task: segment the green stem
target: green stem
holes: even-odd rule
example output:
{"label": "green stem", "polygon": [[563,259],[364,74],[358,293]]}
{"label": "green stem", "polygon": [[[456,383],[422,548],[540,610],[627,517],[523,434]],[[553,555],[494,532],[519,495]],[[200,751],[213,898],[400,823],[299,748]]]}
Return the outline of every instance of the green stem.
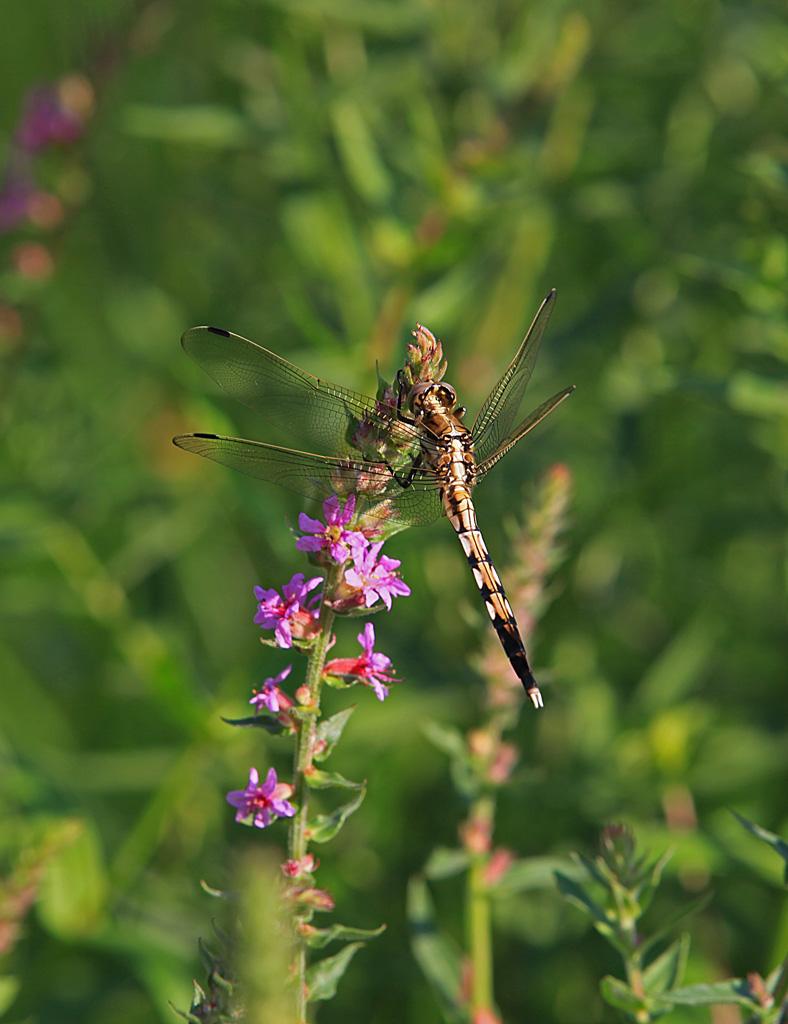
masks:
{"label": "green stem", "polygon": [[784,1004],[788,1004],[788,955],[786,955],[781,966],[780,973],[774,991],[775,1006],[782,1008],[782,1013],[778,1020],[782,1020],[786,1014],[786,1007]]}
{"label": "green stem", "polygon": [[[467,892],[467,946],[470,963],[471,984],[470,1007],[472,1017],[484,1010],[492,1011],[493,1005],[493,962],[491,912],[489,894],[485,879],[485,870],[489,854],[472,854],[468,875]],[[494,814],[494,800],[489,794],[474,801],[469,818],[470,822],[482,820],[490,825],[488,834],[492,834],[492,821]]]}
{"label": "green stem", "polygon": [[[630,989],[641,999],[645,999],[645,988],[641,957],[638,951],[638,941],[637,922],[633,917],[630,902],[620,892],[616,891],[616,902],[625,922],[621,932],[628,945],[628,952],[624,959],[625,972]],[[633,1014],[635,1021],[639,1024],[649,1024],[653,1016],[645,1009],[640,1009]]]}
{"label": "green stem", "polygon": [[[318,622],[319,628],[316,640],[309,653],[305,682],[309,694],[308,703],[302,710],[301,723],[296,735],[293,777],[294,798],[299,808],[291,820],[288,841],[288,854],[290,859],[301,860],[307,853],[308,838],[307,831],[309,816],[309,789],[306,783],[306,774],[312,766],[319,719],[323,669],[330,644],[332,627],[335,616],[331,606],[336,586],[341,577],[341,566],[331,566],[324,582]],[[307,991],[306,987],[307,947],[297,928],[300,918],[296,915],[294,921],[294,938],[296,958],[296,1019],[299,1024],[307,1024]]]}

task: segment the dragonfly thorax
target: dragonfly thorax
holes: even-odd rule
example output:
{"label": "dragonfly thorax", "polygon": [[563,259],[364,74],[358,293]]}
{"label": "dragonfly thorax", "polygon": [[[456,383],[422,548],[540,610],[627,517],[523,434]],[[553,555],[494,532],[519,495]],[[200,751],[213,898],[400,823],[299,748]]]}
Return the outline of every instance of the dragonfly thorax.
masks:
{"label": "dragonfly thorax", "polygon": [[408,397],[408,404],[410,411],[416,415],[438,412],[450,413],[454,410],[457,403],[457,396],[453,387],[445,382],[426,381],[415,384],[410,390]]}

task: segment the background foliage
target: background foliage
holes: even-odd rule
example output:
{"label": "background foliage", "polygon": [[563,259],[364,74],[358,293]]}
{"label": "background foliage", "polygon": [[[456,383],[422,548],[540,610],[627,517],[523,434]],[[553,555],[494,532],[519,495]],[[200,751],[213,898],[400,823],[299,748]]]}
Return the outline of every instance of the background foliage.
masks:
{"label": "background foliage", "polygon": [[[780,868],[743,835],[727,806],[784,835],[787,813],[785,475],[788,447],[786,364],[788,26],[778,3],[470,0],[282,0],[234,2],[6,0],[1,37],[0,123],[7,167],[28,88],[70,75],[83,92],[81,139],[40,152],[33,173],[46,200],[1,236],[0,717],[4,870],[23,860],[37,903],[7,964],[21,985],[7,1019],[101,1024],[174,1019],[166,1000],[188,1006],[197,945],[216,909],[197,883],[232,889],[245,850],[261,839],[234,825],[223,793],[244,783],[249,763],[288,770],[289,748],[223,727],[219,716],[242,716],[252,687],[284,666],[257,642],[252,586],[276,586],[304,567],[288,535],[299,501],[175,450],[170,435],[195,428],[263,439],[265,427],[225,400],[178,348],[181,331],[211,322],[260,341],[313,372],[371,394],[376,360],[390,375],[417,320],[445,341],[452,381],[474,413],[551,285],[560,291],[528,405],[574,381],[578,392],[478,490],[479,517],[495,559],[505,564],[508,535],[545,467],[564,460],[576,481],[567,558],[532,649],[548,708],[522,720],[523,766],[501,809],[501,840],[522,856],[594,849],[596,832],[611,819],[627,821],[655,853],[676,844],[662,901],[680,904],[712,884],[717,896],[696,922],[689,981],[771,967],[788,945],[788,914],[774,896]],[[424,720],[472,722],[478,684],[469,661],[487,624],[457,542],[446,522],[392,541],[414,595],[375,623],[379,641],[404,680],[384,708],[363,693],[336,768],[369,781],[369,799],[324,858],[325,876],[346,922],[389,930],[358,957],[320,1021],[437,1023],[441,1016],[410,955],[403,912],[406,882],[436,843],[454,844],[458,808],[442,757],[423,738]],[[499,907],[498,994],[504,1018],[576,1023],[612,1018],[596,994],[599,976],[617,968],[577,913],[548,888]],[[458,916],[451,885],[439,895],[446,921]]]}

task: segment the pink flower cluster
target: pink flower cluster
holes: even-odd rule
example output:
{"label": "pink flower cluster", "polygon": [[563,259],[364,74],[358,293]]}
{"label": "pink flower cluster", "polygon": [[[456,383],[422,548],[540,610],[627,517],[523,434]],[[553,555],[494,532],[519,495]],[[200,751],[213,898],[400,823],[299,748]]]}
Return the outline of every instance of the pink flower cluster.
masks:
{"label": "pink flower cluster", "polygon": [[[397,571],[401,563],[381,553],[383,541],[373,543],[362,531],[349,529],[355,513],[355,495],[350,495],[343,506],[335,495],[323,502],[324,523],[303,514],[298,519],[303,535],[296,540],[296,548],[314,554],[318,561],[343,567],[342,578],[331,598],[331,609],[339,613],[370,608],[379,601],[390,611],[394,597],[410,595],[410,590]],[[292,648],[295,640],[308,647],[320,631],[319,612],[320,597],[312,593],[325,581],[319,576],[307,579],[304,573],[297,573],[279,590],[256,586],[254,592],[258,607],[254,620],[264,630],[273,630],[275,644],[284,649]],[[388,656],[375,650],[375,630],[370,622],[357,637],[362,652],[355,657],[331,659],[323,666],[323,678],[336,685],[364,684],[370,687],[381,702],[389,695],[389,684],[397,680],[391,672],[392,662]],[[296,811],[286,798],[292,794],[292,788],[278,782],[274,768],[270,769],[264,783],[260,784],[257,769],[251,768],[247,789],[229,792],[226,800],[237,808],[236,820],[264,828],[280,817],[293,815]],[[279,725],[292,730],[298,728],[298,717],[292,709],[308,700],[305,686],[295,692],[295,700],[281,689],[291,672],[290,664],[276,675],[266,679],[249,700],[257,716],[263,709],[276,718]]]}
{"label": "pink flower cluster", "polygon": [[[325,524],[301,513],[298,524],[305,535],[296,540],[297,550],[314,553],[321,559],[328,559],[345,567],[343,577],[332,605],[335,611],[344,613],[360,608],[370,608],[380,600],[389,611],[394,597],[410,595],[410,590],[397,571],[401,562],[380,553],[384,542],[372,543],[362,532],[347,529],[355,512],[355,496],[350,494],[343,509],[337,497],[332,496],[323,503]],[[274,589],[255,588],[258,610],[254,621],[264,629],[274,629],[275,642],[282,648],[291,648],[294,639],[308,641],[317,634],[318,597],[307,597],[323,581],[319,576],[308,580],[299,572],[282,589],[281,594]]]}
{"label": "pink flower cluster", "polygon": [[39,85],[31,89],[23,99],[20,116],[7,149],[7,162],[0,184],[0,232],[8,232],[29,219],[37,226],[55,226],[51,222],[62,217],[60,199],[42,190],[37,183],[35,160],[38,154],[53,147],[73,144],[83,135],[85,121],[91,115],[94,104],[93,89],[87,79],[78,75],[69,75],[57,82]]}

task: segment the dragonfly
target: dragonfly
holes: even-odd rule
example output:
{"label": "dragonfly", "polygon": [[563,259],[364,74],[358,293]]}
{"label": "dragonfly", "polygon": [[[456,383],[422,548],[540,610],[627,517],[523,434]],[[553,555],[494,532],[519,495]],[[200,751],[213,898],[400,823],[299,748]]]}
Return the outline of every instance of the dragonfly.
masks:
{"label": "dragonfly", "polygon": [[467,409],[458,406],[455,388],[439,379],[418,380],[409,386],[400,371],[397,396],[390,401],[374,399],[309,374],[268,349],[228,331],[211,327],[197,327],[185,332],[181,340],[184,350],[225,392],[315,452],[292,449],[273,444],[207,433],[186,433],[172,439],[177,446],[258,479],[275,483],[313,499],[356,494],[356,514],[375,516],[395,528],[429,524],[445,514],[453,525],[488,613],[513,669],[536,709],[544,705],[512,610],[477,523],[471,491],[508,452],[574,390],[574,385],[563,389],[514,425],[556,297],[555,288],[545,298],[515,356],[483,404],[471,428],[462,423]]}

